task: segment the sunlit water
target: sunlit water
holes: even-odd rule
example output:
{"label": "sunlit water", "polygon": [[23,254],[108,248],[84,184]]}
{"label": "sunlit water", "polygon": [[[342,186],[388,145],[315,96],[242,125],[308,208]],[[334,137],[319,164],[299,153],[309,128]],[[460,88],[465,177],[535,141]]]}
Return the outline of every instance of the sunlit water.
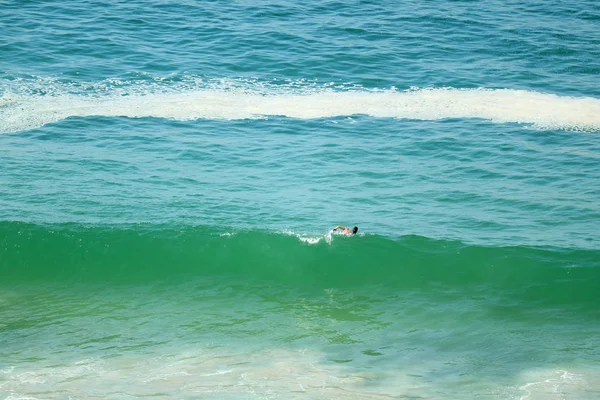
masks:
{"label": "sunlit water", "polygon": [[[600,301],[600,181],[600,7],[593,1],[557,2],[377,2],[362,1],[297,4],[290,2],[38,2],[0,1],[0,398],[51,398],[378,399],[391,398],[596,399],[600,394]],[[357,237],[336,236],[330,229],[339,224],[360,227]]]}

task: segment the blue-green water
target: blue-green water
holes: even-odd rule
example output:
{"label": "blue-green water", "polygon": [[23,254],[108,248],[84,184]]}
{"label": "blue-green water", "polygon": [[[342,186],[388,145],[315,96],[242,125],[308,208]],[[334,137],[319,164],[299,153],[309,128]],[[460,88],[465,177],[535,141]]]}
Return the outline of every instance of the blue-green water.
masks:
{"label": "blue-green water", "polygon": [[[298,4],[285,1],[128,2],[52,1],[0,1],[0,398],[30,398],[375,399],[394,398],[459,399],[597,399],[600,395],[600,7],[596,1],[559,2],[463,1],[421,2],[324,1]],[[330,232],[335,225],[359,226],[359,235],[347,237]]]}

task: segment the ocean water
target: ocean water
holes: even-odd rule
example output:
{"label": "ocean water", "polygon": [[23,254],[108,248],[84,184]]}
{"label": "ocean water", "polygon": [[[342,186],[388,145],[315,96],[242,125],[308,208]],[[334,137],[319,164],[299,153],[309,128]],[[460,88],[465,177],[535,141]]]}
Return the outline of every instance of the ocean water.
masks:
{"label": "ocean water", "polygon": [[[600,4],[596,1],[313,1],[42,1],[2,0],[0,8],[0,398],[5,399],[407,399],[598,399],[600,395]],[[336,225],[359,226],[357,236],[338,235],[331,230]]]}

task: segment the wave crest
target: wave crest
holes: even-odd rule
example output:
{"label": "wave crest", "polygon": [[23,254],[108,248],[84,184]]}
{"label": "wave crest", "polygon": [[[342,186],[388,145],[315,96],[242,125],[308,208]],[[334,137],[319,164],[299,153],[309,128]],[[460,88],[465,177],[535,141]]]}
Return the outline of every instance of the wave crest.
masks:
{"label": "wave crest", "polygon": [[528,303],[552,303],[596,306],[600,283],[597,278],[600,256],[597,250],[560,249],[521,247],[489,247],[470,245],[455,241],[435,240],[417,236],[405,236],[395,240],[371,234],[352,237],[329,235],[317,236],[250,230],[232,232],[225,228],[143,225],[121,226],[87,226],[72,224],[46,226],[19,222],[0,222],[0,283],[47,281],[106,282],[123,282],[130,283],[203,277],[233,276],[244,279],[266,281],[303,288],[319,288],[358,287],[366,285],[386,286],[400,290],[439,291],[457,291],[469,296],[495,293]]}

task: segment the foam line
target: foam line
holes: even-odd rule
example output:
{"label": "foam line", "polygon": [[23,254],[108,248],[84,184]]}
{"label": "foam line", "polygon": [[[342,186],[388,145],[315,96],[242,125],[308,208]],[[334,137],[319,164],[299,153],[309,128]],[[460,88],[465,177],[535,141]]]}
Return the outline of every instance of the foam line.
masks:
{"label": "foam line", "polygon": [[559,129],[579,131],[600,131],[600,99],[588,97],[572,97],[521,90],[499,89],[466,89],[444,88],[412,89],[407,91],[354,89],[336,89],[295,86],[281,87],[275,90],[258,86],[254,88],[250,86],[243,88],[215,87],[186,89],[179,91],[167,88],[162,91],[151,90],[145,93],[138,87],[120,88],[116,90],[106,89],[99,93],[71,93],[59,90],[50,90],[46,94],[5,92],[0,98],[0,133],[12,133],[36,128],[72,117],[98,116],[139,118],[152,117],[182,120],[209,119],[251,119],[278,116],[302,119],[325,118],[358,115],[366,115],[377,118],[391,118],[416,120],[467,119],[482,119],[497,123],[518,123],[529,124],[539,129]]}

